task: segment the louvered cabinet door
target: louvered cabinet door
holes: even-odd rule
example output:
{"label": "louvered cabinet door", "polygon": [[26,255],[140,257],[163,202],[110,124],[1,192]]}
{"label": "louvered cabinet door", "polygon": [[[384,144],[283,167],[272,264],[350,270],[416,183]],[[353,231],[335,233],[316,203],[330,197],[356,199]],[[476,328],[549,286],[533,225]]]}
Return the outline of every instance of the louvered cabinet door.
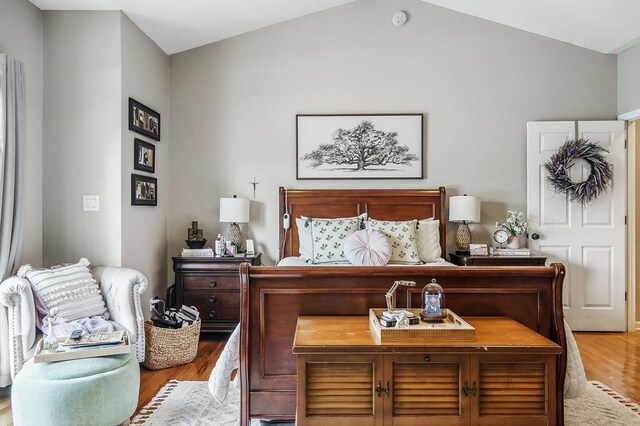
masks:
{"label": "louvered cabinet door", "polygon": [[468,407],[468,398],[462,392],[465,382],[468,382],[469,366],[469,357],[465,355],[408,355],[385,355],[385,370],[384,387],[389,383],[389,395],[385,399],[385,425],[401,426],[428,425],[468,425],[469,420]]}
{"label": "louvered cabinet door", "polygon": [[471,365],[472,387],[477,388],[471,399],[471,425],[484,425],[491,426],[516,424],[520,426],[554,425],[556,418],[555,389],[555,356],[551,355],[483,356],[471,356]]}
{"label": "louvered cabinet door", "polygon": [[383,417],[382,390],[376,392],[377,383],[382,383],[383,364],[381,355],[341,355],[298,355],[297,425],[322,426],[358,426],[383,426]]}

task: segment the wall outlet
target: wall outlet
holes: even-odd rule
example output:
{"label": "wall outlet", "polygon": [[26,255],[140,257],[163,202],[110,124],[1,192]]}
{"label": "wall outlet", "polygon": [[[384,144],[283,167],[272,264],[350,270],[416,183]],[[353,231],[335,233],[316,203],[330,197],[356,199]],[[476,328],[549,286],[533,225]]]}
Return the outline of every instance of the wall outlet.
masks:
{"label": "wall outlet", "polygon": [[160,301],[157,296],[154,296],[154,297],[150,299],[150,312],[154,312],[154,309],[155,307]]}

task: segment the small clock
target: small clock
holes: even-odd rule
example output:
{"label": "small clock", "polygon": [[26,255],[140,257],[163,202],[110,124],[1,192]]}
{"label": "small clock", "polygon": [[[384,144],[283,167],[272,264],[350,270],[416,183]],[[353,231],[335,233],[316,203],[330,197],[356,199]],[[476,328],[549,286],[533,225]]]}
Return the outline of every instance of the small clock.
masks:
{"label": "small clock", "polygon": [[494,241],[498,243],[499,244],[503,244],[507,242],[508,238],[508,233],[507,231],[503,229],[499,229],[494,232],[493,237]]}

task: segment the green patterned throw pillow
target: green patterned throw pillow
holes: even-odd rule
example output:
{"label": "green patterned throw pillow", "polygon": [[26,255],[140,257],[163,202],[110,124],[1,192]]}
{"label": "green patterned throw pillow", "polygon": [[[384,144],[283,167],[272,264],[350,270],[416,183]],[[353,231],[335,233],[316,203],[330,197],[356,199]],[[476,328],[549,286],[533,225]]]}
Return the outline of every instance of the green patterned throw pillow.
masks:
{"label": "green patterned throw pillow", "polygon": [[383,221],[370,218],[367,223],[367,229],[377,230],[386,235],[392,248],[392,255],[389,264],[421,264],[418,252],[416,237],[416,220],[404,221]]}
{"label": "green patterned throw pillow", "polygon": [[345,241],[348,236],[359,230],[359,219],[357,218],[332,219],[327,220],[319,219],[311,219],[310,222],[312,241],[313,254],[312,261],[313,264],[341,263],[349,263],[343,251]]}

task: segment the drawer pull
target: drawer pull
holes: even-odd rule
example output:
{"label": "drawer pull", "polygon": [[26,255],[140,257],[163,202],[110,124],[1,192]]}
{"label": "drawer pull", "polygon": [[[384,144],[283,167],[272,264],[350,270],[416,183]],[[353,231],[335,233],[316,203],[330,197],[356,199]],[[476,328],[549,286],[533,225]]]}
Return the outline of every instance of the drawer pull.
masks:
{"label": "drawer pull", "polygon": [[430,356],[425,356],[424,358],[424,362],[427,363],[428,363],[432,360],[430,360]]}
{"label": "drawer pull", "polygon": [[215,280],[211,280],[209,283],[210,288],[211,287],[215,287],[217,286],[217,282]]}
{"label": "drawer pull", "polygon": [[385,391],[385,397],[388,398],[389,398],[390,394],[390,386],[389,381],[386,381],[385,386],[384,393]]}
{"label": "drawer pull", "polygon": [[382,390],[381,383],[382,382],[378,381],[376,386],[375,391],[378,397],[380,397],[382,393]]}
{"label": "drawer pull", "polygon": [[216,316],[216,312],[213,310],[212,310],[208,312],[208,317],[211,318],[215,318]]}
{"label": "drawer pull", "polygon": [[216,296],[214,295],[209,298],[209,302],[214,303],[216,302]]}

